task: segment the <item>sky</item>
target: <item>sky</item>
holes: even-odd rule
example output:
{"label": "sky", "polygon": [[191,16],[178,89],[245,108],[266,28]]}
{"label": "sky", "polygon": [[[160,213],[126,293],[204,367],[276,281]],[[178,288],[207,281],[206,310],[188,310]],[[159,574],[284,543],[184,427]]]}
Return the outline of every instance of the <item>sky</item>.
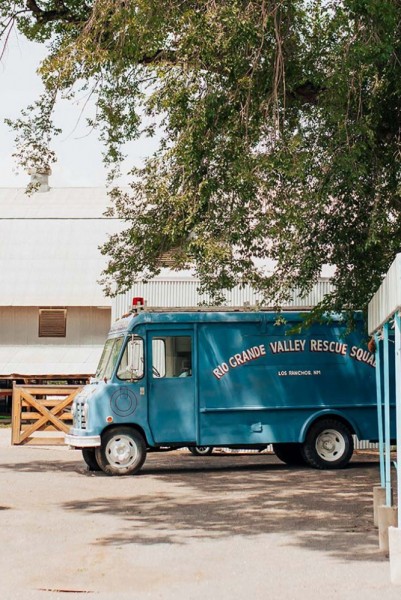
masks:
{"label": "sky", "polygon": [[[30,42],[13,31],[0,64],[0,187],[25,187],[29,181],[29,175],[24,172],[17,173],[17,165],[12,156],[14,149],[14,133],[4,122],[5,118],[19,118],[21,110],[37,99],[43,88],[40,78],[36,73],[38,67],[45,54],[45,48],[41,45]],[[87,105],[83,116],[81,116],[84,100],[82,98],[80,104],[63,101],[59,104],[55,114],[56,124],[63,128],[63,133],[55,139],[53,146],[58,160],[52,167],[50,182],[51,187],[96,187],[105,185],[105,172],[102,162],[103,147],[95,132],[91,132],[86,124],[85,115],[91,116],[95,113],[92,105]],[[128,148],[129,157],[127,163],[138,166],[143,162],[144,158],[156,149],[157,139],[134,142]]]}

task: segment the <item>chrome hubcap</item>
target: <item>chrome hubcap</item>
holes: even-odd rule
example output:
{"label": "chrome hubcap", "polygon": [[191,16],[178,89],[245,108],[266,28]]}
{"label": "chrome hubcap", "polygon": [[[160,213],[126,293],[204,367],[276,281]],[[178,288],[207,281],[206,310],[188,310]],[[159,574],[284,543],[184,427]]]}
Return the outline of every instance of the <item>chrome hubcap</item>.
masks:
{"label": "chrome hubcap", "polygon": [[316,451],[319,456],[326,461],[331,462],[338,460],[344,454],[346,447],[345,439],[338,431],[331,429],[327,429],[320,433],[316,440]]}
{"label": "chrome hubcap", "polygon": [[106,447],[106,454],[109,464],[115,467],[127,467],[132,465],[138,457],[138,450],[134,441],[128,436],[121,435],[113,438],[108,443]]}
{"label": "chrome hubcap", "polygon": [[196,449],[199,454],[209,453],[210,447],[206,446],[198,446]]}

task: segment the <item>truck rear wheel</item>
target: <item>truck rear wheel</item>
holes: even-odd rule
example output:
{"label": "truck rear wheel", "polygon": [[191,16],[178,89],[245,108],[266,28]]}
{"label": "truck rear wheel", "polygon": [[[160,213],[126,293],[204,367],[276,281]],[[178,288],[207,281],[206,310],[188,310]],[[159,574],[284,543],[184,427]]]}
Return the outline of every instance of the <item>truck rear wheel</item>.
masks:
{"label": "truck rear wheel", "polygon": [[214,449],[214,447],[210,446],[192,446],[187,449],[195,456],[208,456],[212,454]]}
{"label": "truck rear wheel", "polygon": [[289,465],[305,465],[305,459],[302,453],[302,445],[298,443],[278,443],[273,445],[273,450],[278,458],[283,462]]}
{"label": "truck rear wheel", "polygon": [[85,462],[88,467],[89,471],[101,471],[101,468],[98,463],[96,459],[95,453],[95,449],[93,448],[83,448],[82,451],[82,455]]}
{"label": "truck rear wheel", "polygon": [[144,463],[146,456],[146,445],[143,437],[137,430],[127,427],[121,427],[106,431],[102,438],[102,445],[95,450],[96,460],[101,468],[106,474],[113,475],[129,475],[137,473]]}
{"label": "truck rear wheel", "polygon": [[344,468],[349,462],[352,456],[354,447],[352,433],[349,427],[344,423],[336,419],[327,418],[314,423],[309,430],[302,448],[302,452],[305,460],[308,464],[314,468],[321,469],[333,469]]}

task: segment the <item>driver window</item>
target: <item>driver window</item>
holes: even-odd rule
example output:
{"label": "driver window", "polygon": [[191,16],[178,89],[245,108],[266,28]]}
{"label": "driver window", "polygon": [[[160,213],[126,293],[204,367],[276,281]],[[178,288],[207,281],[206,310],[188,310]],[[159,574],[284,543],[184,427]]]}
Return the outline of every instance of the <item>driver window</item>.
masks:
{"label": "driver window", "polygon": [[165,336],[167,337],[156,338],[152,340],[152,375],[156,378],[164,377],[169,378],[188,377],[192,377],[192,341],[190,336]]}
{"label": "driver window", "polygon": [[143,340],[133,335],[128,341],[121,359],[117,373],[117,378],[124,380],[132,380],[141,379],[144,374],[143,345]]}

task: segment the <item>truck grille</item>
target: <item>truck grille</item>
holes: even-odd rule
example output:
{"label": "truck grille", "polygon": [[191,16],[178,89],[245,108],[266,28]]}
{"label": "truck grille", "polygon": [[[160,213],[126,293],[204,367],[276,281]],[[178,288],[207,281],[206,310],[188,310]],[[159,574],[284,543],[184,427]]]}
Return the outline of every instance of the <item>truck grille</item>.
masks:
{"label": "truck grille", "polygon": [[85,401],[83,400],[76,399],[76,408],[73,420],[73,426],[76,430],[77,429],[85,430],[87,426],[85,417],[84,410]]}

